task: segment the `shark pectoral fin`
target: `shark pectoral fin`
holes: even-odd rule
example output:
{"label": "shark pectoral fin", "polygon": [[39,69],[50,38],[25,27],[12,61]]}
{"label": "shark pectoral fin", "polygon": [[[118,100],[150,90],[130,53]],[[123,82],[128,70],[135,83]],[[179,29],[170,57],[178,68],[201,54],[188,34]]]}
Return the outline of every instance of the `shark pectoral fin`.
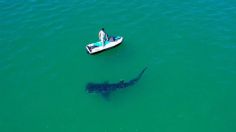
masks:
{"label": "shark pectoral fin", "polygon": [[100,94],[102,95],[104,99],[109,100],[110,96],[110,92],[104,92]]}

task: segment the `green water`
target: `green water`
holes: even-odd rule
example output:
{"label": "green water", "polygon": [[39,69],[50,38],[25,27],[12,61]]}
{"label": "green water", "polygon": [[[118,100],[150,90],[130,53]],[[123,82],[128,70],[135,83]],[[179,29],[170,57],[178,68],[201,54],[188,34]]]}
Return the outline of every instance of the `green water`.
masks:
{"label": "green water", "polygon": [[[129,0],[110,1],[84,0],[59,1],[35,0],[21,1],[13,0],[0,0],[0,132],[236,132],[236,13],[236,3],[232,0],[200,0],[196,1],[178,0]],[[127,80],[135,78],[145,66],[149,67],[139,82],[135,85],[126,89],[116,91],[111,94],[110,101],[105,100],[97,94],[90,94],[85,91],[86,84],[90,82],[101,83],[107,81],[114,83],[122,79]],[[110,35],[122,35],[125,39],[121,46],[93,56],[86,54],[85,45],[89,43],[98,41],[98,31],[103,26]]]}

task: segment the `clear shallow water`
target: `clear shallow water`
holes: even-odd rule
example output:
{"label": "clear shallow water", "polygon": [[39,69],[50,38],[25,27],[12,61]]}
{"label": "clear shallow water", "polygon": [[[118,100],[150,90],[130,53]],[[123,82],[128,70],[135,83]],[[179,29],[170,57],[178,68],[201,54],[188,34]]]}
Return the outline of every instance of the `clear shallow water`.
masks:
{"label": "clear shallow water", "polygon": [[[0,2],[0,126],[1,132],[22,131],[98,131],[182,131],[235,131],[236,107],[235,99],[236,89],[236,40],[235,36],[236,26],[236,5],[234,1],[220,1],[216,0],[192,2],[186,1],[161,1],[143,0],[127,2],[123,0],[117,1],[72,1],[68,2],[54,1],[39,1],[35,0],[20,2],[20,1],[1,1]],[[148,68],[143,77],[135,86],[112,93],[109,103],[97,95],[86,93],[85,87],[88,82],[101,82],[108,81],[112,83],[122,79],[127,80],[134,78],[146,65]],[[108,33],[121,35],[125,37],[125,41],[121,46],[94,56],[87,55],[84,46],[88,43],[97,41],[97,33],[101,27],[105,27]]]}

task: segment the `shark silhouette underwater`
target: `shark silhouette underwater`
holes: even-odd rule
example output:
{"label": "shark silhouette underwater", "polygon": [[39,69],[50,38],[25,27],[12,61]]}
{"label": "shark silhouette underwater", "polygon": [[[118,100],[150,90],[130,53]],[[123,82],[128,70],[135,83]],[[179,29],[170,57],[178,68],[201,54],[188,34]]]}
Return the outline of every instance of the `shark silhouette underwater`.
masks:
{"label": "shark silhouette underwater", "polygon": [[86,89],[88,92],[89,93],[96,93],[101,94],[104,98],[108,98],[111,92],[112,92],[118,89],[123,89],[133,85],[137,83],[140,79],[144,73],[147,68],[146,66],[139,74],[136,78],[130,80],[125,82],[124,80],[120,81],[116,83],[110,83],[106,82],[102,83],[91,83],[91,82],[87,84]]}

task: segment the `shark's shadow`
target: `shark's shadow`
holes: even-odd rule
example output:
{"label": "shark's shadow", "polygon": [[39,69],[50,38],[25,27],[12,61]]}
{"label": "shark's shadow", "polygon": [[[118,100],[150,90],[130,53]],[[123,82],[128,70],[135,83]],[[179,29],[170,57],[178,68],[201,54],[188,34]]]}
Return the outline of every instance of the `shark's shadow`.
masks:
{"label": "shark's shadow", "polygon": [[147,68],[146,66],[139,74],[137,77],[128,81],[125,81],[123,80],[116,83],[110,83],[106,82],[102,83],[91,83],[91,82],[87,84],[86,89],[89,93],[96,93],[101,94],[105,99],[109,98],[110,93],[118,89],[123,89],[133,85],[138,82]]}

